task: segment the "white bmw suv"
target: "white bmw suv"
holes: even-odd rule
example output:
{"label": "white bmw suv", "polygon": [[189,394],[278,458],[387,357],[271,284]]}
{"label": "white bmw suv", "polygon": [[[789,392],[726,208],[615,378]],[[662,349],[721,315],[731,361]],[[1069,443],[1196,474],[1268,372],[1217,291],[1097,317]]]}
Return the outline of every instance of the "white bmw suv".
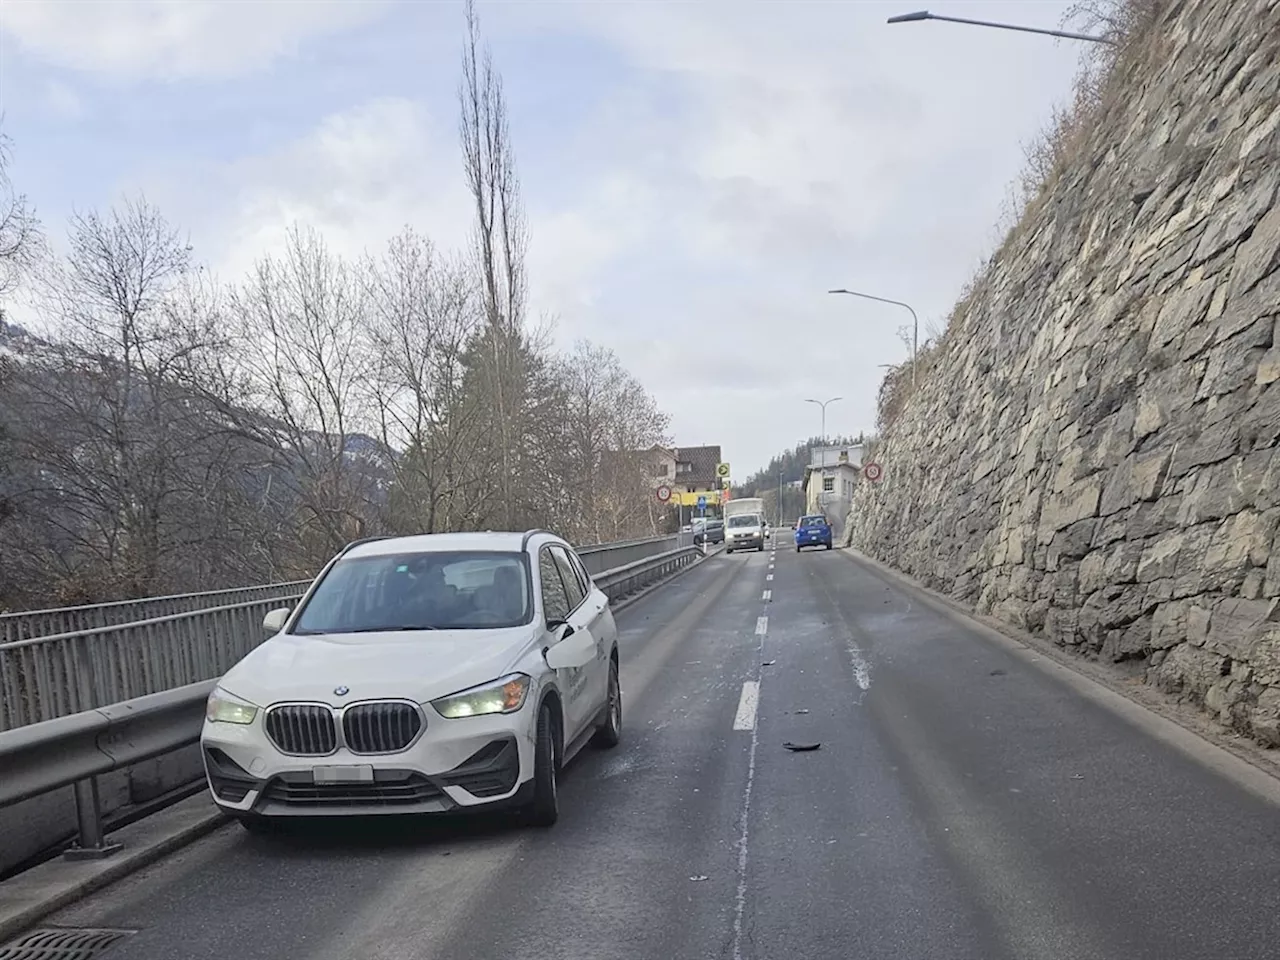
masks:
{"label": "white bmw suv", "polygon": [[550,826],[558,817],[557,777],[562,767],[588,740],[608,748],[620,742],[622,714],[616,625],[608,602],[567,542],[544,531],[521,533],[466,533],[375,539],[352,543],[327,565],[295,609],[271,610],[263,624],[272,636],[223,675],[210,697],[201,740],[208,785],[218,806],[253,830],[287,817],[448,812],[503,807],[520,810],[532,824]]}

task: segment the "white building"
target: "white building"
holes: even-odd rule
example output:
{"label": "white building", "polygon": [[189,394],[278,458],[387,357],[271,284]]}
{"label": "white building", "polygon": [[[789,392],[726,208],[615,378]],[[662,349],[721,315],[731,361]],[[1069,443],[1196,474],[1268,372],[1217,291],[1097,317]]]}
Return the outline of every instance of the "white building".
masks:
{"label": "white building", "polygon": [[810,465],[806,467],[803,482],[806,498],[806,512],[810,514],[824,514],[833,526],[836,537],[842,536],[844,523],[850,508],[855,485],[860,477],[863,454],[862,444],[819,447],[812,450]]}

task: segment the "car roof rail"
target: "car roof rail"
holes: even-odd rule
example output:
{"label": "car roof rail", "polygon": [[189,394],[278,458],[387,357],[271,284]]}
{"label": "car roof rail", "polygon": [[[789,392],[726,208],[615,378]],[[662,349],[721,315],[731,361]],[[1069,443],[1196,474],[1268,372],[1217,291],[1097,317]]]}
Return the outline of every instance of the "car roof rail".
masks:
{"label": "car roof rail", "polygon": [[356,547],[369,543],[393,538],[389,535],[377,535],[358,539],[350,542],[343,547],[338,556],[343,556]]}

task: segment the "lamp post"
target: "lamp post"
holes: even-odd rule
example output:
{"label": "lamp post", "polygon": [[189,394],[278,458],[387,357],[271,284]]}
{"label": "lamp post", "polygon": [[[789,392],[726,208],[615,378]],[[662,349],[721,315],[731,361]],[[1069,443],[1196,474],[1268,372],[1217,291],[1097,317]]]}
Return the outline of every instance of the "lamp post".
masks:
{"label": "lamp post", "polygon": [[887,23],[891,24],[929,20],[935,20],[1053,36],[1061,38],[1115,45],[1115,41],[1103,37],[1073,32],[1040,28],[932,14],[927,11],[918,11],[888,18]]}
{"label": "lamp post", "polygon": [[841,288],[827,291],[831,294],[839,294],[852,296],[903,307],[911,313],[913,320],[912,358],[912,388],[916,385],[916,364],[918,349],[918,317],[914,309],[909,305],[903,302]]}
{"label": "lamp post", "polygon": [[822,428],[821,437],[822,442],[825,446],[826,441],[825,424],[825,411],[828,404],[842,399],[842,397],[834,397],[825,401],[821,401],[813,399],[806,399],[805,402],[813,403],[820,406],[822,412],[821,419]]}

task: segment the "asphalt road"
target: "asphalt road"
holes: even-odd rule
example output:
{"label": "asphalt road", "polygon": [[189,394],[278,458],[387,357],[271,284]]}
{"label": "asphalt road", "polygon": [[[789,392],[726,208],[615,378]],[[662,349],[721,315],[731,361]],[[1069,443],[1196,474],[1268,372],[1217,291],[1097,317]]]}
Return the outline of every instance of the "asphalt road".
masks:
{"label": "asphalt road", "polygon": [[[1280,946],[1280,809],[1007,648],[889,584],[836,551],[796,554],[784,544],[771,570],[769,553],[714,558],[620,613],[625,717],[624,745],[611,752],[583,752],[563,779],[561,822],[545,833],[517,829],[499,821],[405,822],[329,827],[280,841],[225,829],[55,917],[53,924],[137,929],[102,960],[380,960],[384,958],[725,960],[1004,960],[1274,960]],[[789,752],[785,743],[822,744],[815,752]]]}

